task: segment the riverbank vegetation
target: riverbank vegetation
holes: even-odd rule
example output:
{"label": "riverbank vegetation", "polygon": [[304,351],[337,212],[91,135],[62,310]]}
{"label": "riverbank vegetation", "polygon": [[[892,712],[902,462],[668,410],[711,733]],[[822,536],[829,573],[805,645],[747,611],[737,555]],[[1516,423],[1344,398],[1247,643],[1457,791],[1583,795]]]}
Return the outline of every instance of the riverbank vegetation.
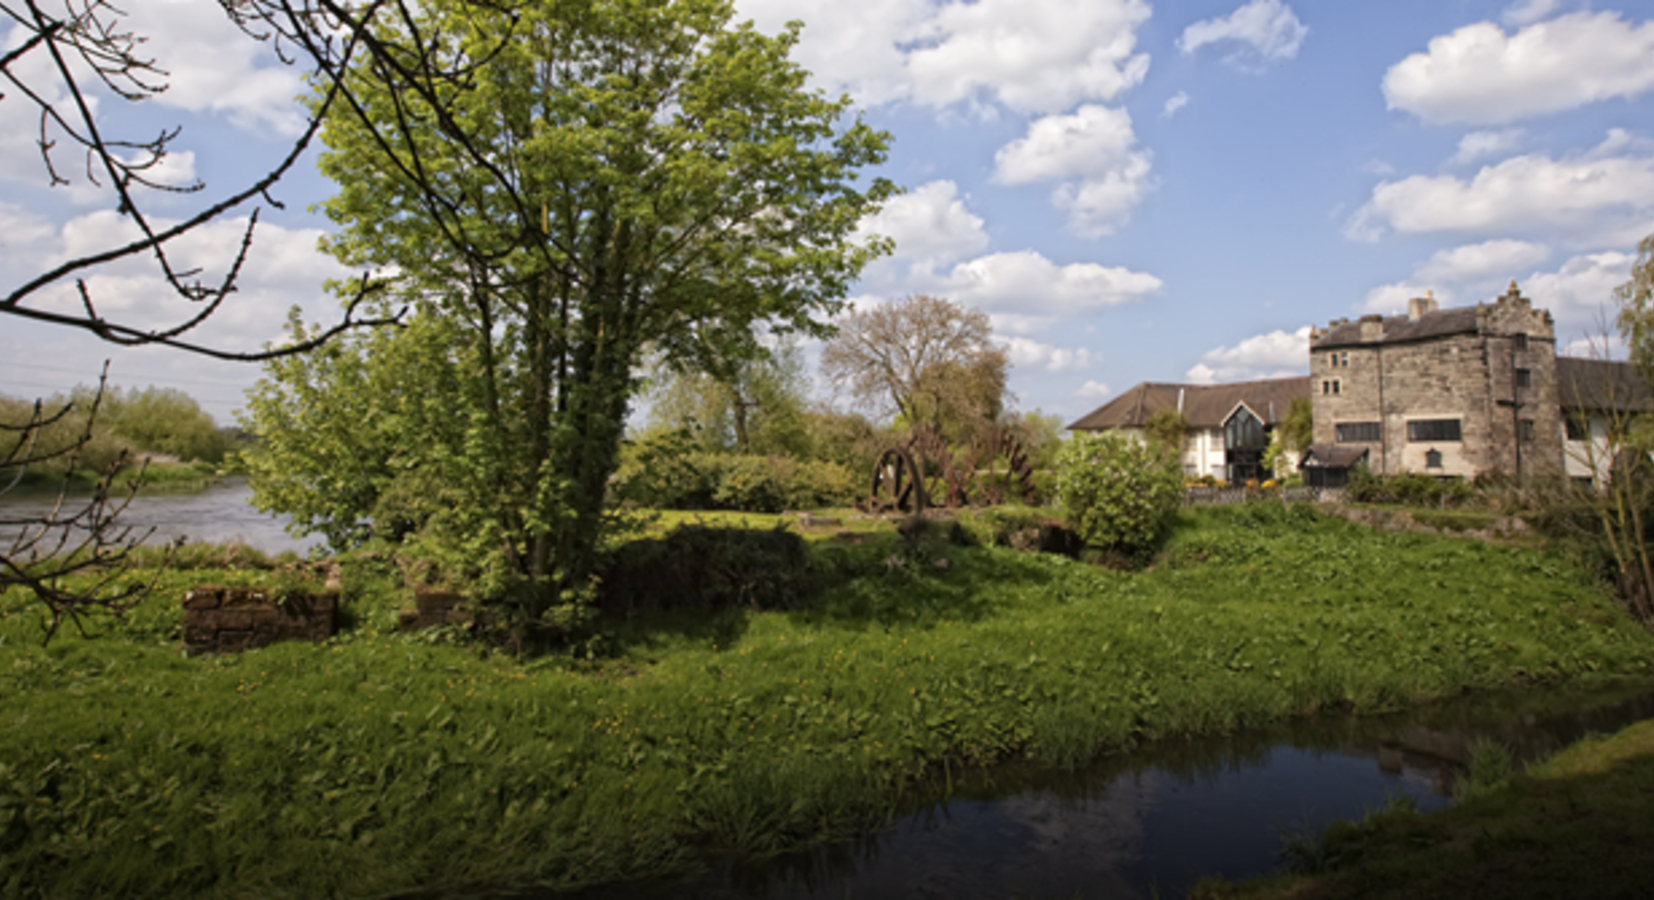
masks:
{"label": "riverbank vegetation", "polygon": [[[0,598],[0,693],[7,697],[0,747],[0,883],[10,895],[65,895],[368,894],[419,888],[538,883],[564,887],[694,871],[714,852],[759,856],[876,827],[928,782],[1012,757],[1063,767],[1173,735],[1208,734],[1325,710],[1382,711],[1482,688],[1649,673],[1654,641],[1569,559],[1532,550],[1363,528],[1298,507],[1258,504],[1183,514],[1147,570],[1117,572],[1057,556],[962,544],[951,528],[799,535],[772,517],[746,516],[747,530],[703,523],[696,542],[723,542],[728,579],[630,606],[611,594],[588,639],[549,655],[515,657],[449,629],[398,635],[393,610],[406,602],[405,575],[384,550],[340,559],[347,629],[324,645],[283,644],[230,657],[179,657],[177,597],[195,582],[269,581],[264,568],[215,568],[212,553],[178,560],[153,598],[100,640],[67,635],[42,650],[30,608],[15,591]],[[651,567],[646,544],[682,534],[641,529],[611,549]]]}
{"label": "riverbank vegetation", "polygon": [[1236,885],[1214,882],[1201,885],[1190,895],[1201,900],[1348,898],[1355,900],[1464,897],[1539,898],[1587,895],[1594,898],[1640,898],[1648,895],[1649,873],[1654,870],[1654,818],[1648,815],[1647,797],[1654,793],[1654,721],[1643,721],[1612,735],[1586,739],[1523,773],[1461,793],[1461,804],[1427,816],[1405,806],[1375,812],[1358,822],[1340,822],[1314,840],[1313,853],[1300,855],[1315,862],[1313,871]]}

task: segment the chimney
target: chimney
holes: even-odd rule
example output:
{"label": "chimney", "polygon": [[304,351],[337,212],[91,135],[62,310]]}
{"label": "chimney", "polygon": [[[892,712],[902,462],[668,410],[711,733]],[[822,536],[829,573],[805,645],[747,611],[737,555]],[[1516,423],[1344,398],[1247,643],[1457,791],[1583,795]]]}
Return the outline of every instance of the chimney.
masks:
{"label": "chimney", "polygon": [[1384,330],[1383,317],[1378,314],[1369,314],[1361,317],[1359,321],[1359,339],[1364,342],[1379,340],[1383,336]]}
{"label": "chimney", "polygon": [[1409,321],[1416,321],[1424,315],[1438,310],[1438,305],[1433,296],[1433,290],[1427,290],[1425,297],[1409,299],[1408,314]]}

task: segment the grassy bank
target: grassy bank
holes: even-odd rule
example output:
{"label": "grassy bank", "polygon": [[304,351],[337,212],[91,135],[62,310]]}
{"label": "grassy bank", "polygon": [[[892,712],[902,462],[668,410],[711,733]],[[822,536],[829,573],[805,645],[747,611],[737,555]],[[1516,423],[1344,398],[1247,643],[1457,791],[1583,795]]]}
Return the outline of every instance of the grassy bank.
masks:
{"label": "grassy bank", "polygon": [[[218,481],[217,467],[209,463],[156,463],[144,466],[141,474],[138,466],[129,466],[118,472],[111,483],[113,495],[123,495],[141,478],[140,493],[174,493],[206,490]],[[59,490],[66,490],[73,495],[89,495],[101,481],[101,474],[83,470],[74,471],[66,480],[61,472],[52,473],[31,469],[24,473],[11,497],[22,499],[54,496]]]}
{"label": "grassy bank", "polygon": [[1377,812],[1357,823],[1340,823],[1321,836],[1313,856],[1325,861],[1326,872],[1272,878],[1239,886],[1217,883],[1204,884],[1191,895],[1206,900],[1344,898],[1549,898],[1554,897],[1647,898],[1654,873],[1654,820],[1648,802],[1654,795],[1654,721],[1644,721],[1609,737],[1588,739],[1503,784],[1484,789],[1452,809],[1426,816],[1405,808]]}
{"label": "grassy bank", "polygon": [[1222,731],[1327,708],[1386,710],[1471,689],[1652,671],[1654,641],[1567,561],[1535,551],[1365,528],[1263,503],[1186,517],[1152,570],[1125,574],[1048,556],[904,541],[886,532],[864,543],[817,541],[808,553],[816,590],[783,610],[661,611],[606,621],[600,637],[569,653],[524,662],[444,643],[440,633],[407,637],[386,633],[396,594],[381,563],[361,561],[345,568],[346,599],[357,626],[324,646],[282,645],[234,657],[185,659],[176,652],[176,596],[190,583],[269,577],[248,569],[169,573],[169,602],[142,608],[122,633],[92,641],[64,638],[42,651],[20,596],[0,599],[0,890],[10,895],[364,895],[425,886],[528,882],[570,886],[691,869],[712,849],[760,855],[876,825],[924,780],[1017,755],[1060,766],[1164,736]]}

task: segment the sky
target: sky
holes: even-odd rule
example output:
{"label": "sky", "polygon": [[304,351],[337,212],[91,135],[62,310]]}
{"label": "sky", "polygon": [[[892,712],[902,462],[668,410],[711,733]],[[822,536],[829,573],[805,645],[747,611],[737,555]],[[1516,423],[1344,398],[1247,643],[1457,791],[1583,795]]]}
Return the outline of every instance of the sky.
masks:
{"label": "sky", "polygon": [[[796,55],[820,90],[851,95],[868,123],[892,133],[891,158],[877,171],[906,189],[861,228],[896,240],[896,253],[871,265],[851,294],[859,306],[927,292],[988,312],[1011,360],[1016,408],[1074,419],[1141,381],[1210,383],[1307,373],[1309,327],[1369,312],[1396,313],[1428,289],[1445,308],[1492,300],[1511,280],[1556,318],[1560,348],[1580,354],[1612,318],[1614,288],[1628,279],[1638,242],[1654,229],[1654,3],[1557,0],[1185,0],[1176,4],[1128,0],[736,0],[737,16],[773,33],[791,19],[806,23]],[[254,179],[280,158],[299,126],[300,75],[225,23],[213,0],[141,0],[130,5],[132,26],[170,77],[169,90],[137,108],[99,97],[99,124],[134,136],[181,125],[168,176],[206,185],[197,195],[151,197],[155,214],[181,218]],[[9,290],[66,257],[118,240],[128,232],[111,199],[68,160],[69,186],[49,187],[36,142],[38,123],[7,84],[0,105],[0,280]],[[210,321],[201,338],[231,349],[253,349],[279,336],[291,305],[316,322],[338,316],[322,282],[351,275],[315,249],[328,223],[314,208],[332,189],[307,159],[272,192],[286,210],[264,209],[238,295]],[[0,393],[32,397],[90,381],[107,358],[114,384],[183,388],[225,425],[259,370],[158,348],[118,349],[81,334],[0,316]],[[181,301],[167,301],[143,264],[106,268],[89,282],[104,309],[147,324],[178,321]],[[192,237],[180,254],[220,274],[246,223],[231,217]],[[7,50],[21,40],[15,28],[0,37]]]}

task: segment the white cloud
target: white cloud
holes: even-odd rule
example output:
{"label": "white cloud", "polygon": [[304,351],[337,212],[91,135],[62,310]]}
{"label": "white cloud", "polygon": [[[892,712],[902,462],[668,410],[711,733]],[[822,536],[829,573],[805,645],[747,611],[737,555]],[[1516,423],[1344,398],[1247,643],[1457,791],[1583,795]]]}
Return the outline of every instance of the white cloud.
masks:
{"label": "white cloud", "polygon": [[1276,0],[1253,0],[1227,16],[1199,21],[1186,28],[1176,43],[1183,53],[1189,54],[1206,45],[1229,41],[1234,41],[1247,45],[1260,57],[1266,60],[1281,60],[1294,58],[1309,30],[1286,5]]}
{"label": "white cloud", "polygon": [[999,103],[1022,112],[1054,112],[1088,100],[1111,100],[1142,81],[1150,64],[1147,54],[1134,53],[1137,28],[1151,16],[1145,0],[1051,0],[1033,5],[1014,0],[979,0],[973,3],[932,3],[925,0],[739,0],[737,16],[752,18],[761,30],[773,33],[792,18],[807,22],[795,58],[830,92],[848,91],[867,106],[903,100],[938,108],[960,103]]}
{"label": "white cloud", "polygon": [[1094,360],[1091,352],[1084,348],[1065,348],[1057,347],[1024,337],[1002,338],[1013,367],[1036,368],[1055,373],[1088,369]]}
{"label": "white cloud", "polygon": [[1415,271],[1414,279],[1422,283],[1467,281],[1491,277],[1503,279],[1516,276],[1521,269],[1541,263],[1550,255],[1550,248],[1540,244],[1508,239],[1497,239],[1439,251]]}
{"label": "white cloud", "polygon": [[1075,396],[1081,398],[1100,399],[1112,396],[1113,392],[1107,384],[1093,380],[1088,380],[1075,392]]}
{"label": "white cloud", "polygon": [[888,201],[879,212],[862,223],[856,232],[858,240],[874,234],[891,238],[896,242],[895,258],[926,267],[942,264],[984,250],[989,239],[983,228],[983,220],[969,211],[954,182],[947,180],[931,181]]}
{"label": "white cloud", "polygon": [[1411,299],[1433,295],[1439,306],[1445,308],[1452,305],[1453,291],[1428,286],[1414,277],[1398,282],[1380,285],[1369,290],[1357,307],[1360,312],[1392,315],[1405,312]]}
{"label": "white cloud", "polygon": [[[232,351],[250,351],[281,336],[288,309],[294,305],[309,306],[315,315],[327,316],[323,281],[350,274],[316,247],[322,232],[314,229],[288,229],[264,222],[255,230],[253,247],[236,283],[236,290],[200,329],[185,339]],[[184,322],[200,309],[194,303],[180,298],[161,280],[152,257],[142,256],[103,265],[85,279],[99,313],[132,327],[159,328]],[[240,244],[248,220],[235,218],[213,221],[169,243],[167,252],[176,270],[202,269],[192,280],[214,286],[225,276]],[[112,211],[98,211],[71,219],[51,241],[51,250],[41,254],[42,268],[132,241],[136,233],[130,220]],[[79,312],[79,301],[72,285],[60,284],[43,291],[34,305]],[[164,228],[174,223],[156,220],[155,227]]]}
{"label": "white cloud", "polygon": [[1502,11],[1500,19],[1508,25],[1519,27],[1531,24],[1548,17],[1560,6],[1559,0],[1519,0]]}
{"label": "white cloud", "polygon": [[1598,336],[1606,325],[1612,331],[1612,318],[1615,305],[1614,290],[1629,280],[1636,257],[1630,253],[1611,251],[1571,257],[1555,272],[1535,272],[1520,280],[1521,292],[1532,299],[1535,305],[1549,309],[1556,320],[1559,339],[1566,340],[1573,335]]}
{"label": "white cloud", "polygon": [[1348,221],[1345,234],[1357,239],[1376,239],[1389,230],[1401,233],[1461,231],[1499,234],[1554,233],[1575,242],[1621,243],[1646,233],[1654,220],[1654,155],[1624,133],[1617,130],[1593,152],[1559,160],[1543,154],[1520,155],[1483,168],[1469,181],[1451,175],[1415,176],[1375,186],[1370,200]]}
{"label": "white cloud", "polygon": [[1161,118],[1170,118],[1187,105],[1190,99],[1189,95],[1184,91],[1180,91],[1167,100],[1163,108]]}
{"label": "white cloud", "polygon": [[1382,81],[1388,108],[1402,110],[1434,123],[1502,124],[1530,116],[1552,113],[1616,97],[1632,97],[1654,87],[1654,21],[1638,25],[1624,20],[1616,12],[1581,12],[1533,24],[1510,36],[1492,22],[1477,22],[1431,40],[1427,52],[1414,54],[1391,67]]}
{"label": "white cloud", "polygon": [[1018,316],[1060,316],[1097,313],[1107,308],[1136,301],[1161,290],[1164,284],[1154,275],[1091,263],[1057,265],[1033,250],[997,253],[959,264],[938,285],[939,291],[957,301],[988,310]]}
{"label": "white cloud", "polygon": [[1203,354],[1199,362],[1187,371],[1186,377],[1191,383],[1206,384],[1305,374],[1308,365],[1310,326],[1304,326],[1294,331],[1278,330],[1250,337],[1231,347],[1220,347]]}
{"label": "white cloud", "polygon": [[1462,137],[1455,153],[1450,162],[1456,164],[1466,164],[1490,156],[1494,156],[1513,150],[1520,142],[1524,135],[1523,129],[1514,128],[1501,130],[1485,130],[1470,132]]}
{"label": "white cloud", "polygon": [[1112,232],[1128,219],[1131,211],[1153,187],[1151,153],[1138,148],[1129,113],[1124,110],[1085,104],[1072,114],[1046,116],[1031,123],[1025,136],[1004,146],[996,155],[994,179],[1011,185],[1066,179],[1052,194],[1052,203],[1069,212],[1069,228],[1084,236],[1093,237]]}
{"label": "white cloud", "polygon": [[156,103],[192,111],[222,113],[237,127],[249,131],[273,131],[288,138],[301,133],[307,116],[295,98],[306,92],[298,70],[279,62],[268,42],[253,41],[228,20],[217,0],[146,0],[129,6],[130,14],[126,27],[149,38],[141,50],[169,74],[167,90],[153,98]]}

